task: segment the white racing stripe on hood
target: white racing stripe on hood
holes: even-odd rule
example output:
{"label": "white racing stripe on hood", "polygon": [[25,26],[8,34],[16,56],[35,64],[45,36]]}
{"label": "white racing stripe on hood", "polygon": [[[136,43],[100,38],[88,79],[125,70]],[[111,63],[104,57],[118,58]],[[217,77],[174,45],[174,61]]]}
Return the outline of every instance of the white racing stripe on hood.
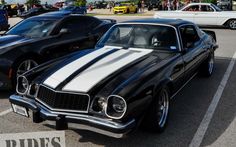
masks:
{"label": "white racing stripe on hood", "polygon": [[97,50],[88,54],[83,56],[84,57],[79,58],[76,60],[64,66],[58,70],[45,80],[43,84],[44,84],[52,88],[56,88],[59,84],[65,80],[72,74],[95,58],[107,52],[112,50],[114,48],[103,47],[105,48],[99,49]]}
{"label": "white racing stripe on hood", "polygon": [[84,92],[87,92],[102,80],[116,71],[134,61],[152,52],[152,50],[138,49],[132,49],[126,50],[122,49],[112,54],[107,56],[96,63],[81,73],[67,84],[63,88],[64,91]]}

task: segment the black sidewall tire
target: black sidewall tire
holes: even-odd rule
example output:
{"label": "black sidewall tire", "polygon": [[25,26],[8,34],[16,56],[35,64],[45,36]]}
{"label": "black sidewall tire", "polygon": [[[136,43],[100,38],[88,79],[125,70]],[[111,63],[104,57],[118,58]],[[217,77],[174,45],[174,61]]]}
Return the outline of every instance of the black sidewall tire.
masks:
{"label": "black sidewall tire", "polygon": [[[202,76],[209,77],[213,74],[215,66],[214,65],[215,65],[214,62],[215,64],[214,52],[211,52],[208,57],[203,63],[200,69],[200,73]],[[211,71],[209,70],[210,66],[209,68],[210,64],[209,63],[212,58],[213,58],[213,63],[213,67]]]}
{"label": "black sidewall tire", "polygon": [[[169,89],[165,86],[155,95],[152,103],[148,112],[144,118],[143,122],[143,126],[147,131],[152,132],[162,133],[165,129],[168,123],[169,114],[170,106],[170,94]],[[165,92],[168,94],[168,110],[167,115],[165,119],[164,124],[161,126],[158,121],[159,119],[159,117],[157,113],[159,108],[158,105],[158,101],[162,93]]]}

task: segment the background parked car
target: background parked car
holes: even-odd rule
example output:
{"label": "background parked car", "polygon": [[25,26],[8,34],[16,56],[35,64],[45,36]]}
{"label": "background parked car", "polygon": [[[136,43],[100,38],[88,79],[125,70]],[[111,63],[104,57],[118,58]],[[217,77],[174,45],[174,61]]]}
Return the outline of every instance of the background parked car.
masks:
{"label": "background parked car", "polygon": [[29,17],[38,15],[49,12],[53,11],[57,11],[60,9],[55,8],[51,8],[37,7],[38,8],[33,8],[28,11],[23,13],[20,15],[18,16],[24,19]]}
{"label": "background parked car", "polygon": [[11,17],[15,15],[17,15],[17,5],[7,4],[5,5],[1,5],[0,9],[4,9],[7,10],[8,16]]}
{"label": "background parked car", "polygon": [[82,6],[69,6],[60,10],[61,11],[70,12],[72,14],[86,14],[87,13],[87,9],[85,5],[84,7]]}
{"label": "background parked car", "polygon": [[107,5],[108,3],[104,1],[96,1],[94,4],[94,8],[99,9],[106,9],[107,7]]}
{"label": "background parked car", "polygon": [[0,31],[9,30],[7,29],[11,26],[8,24],[8,15],[6,10],[4,9],[0,9]]}
{"label": "background parked car", "polygon": [[231,10],[231,1],[229,0],[218,0],[217,2],[217,6],[223,10],[227,10],[225,11],[230,10]]}
{"label": "background parked car", "polygon": [[172,11],[159,11],[155,13],[154,17],[157,18],[173,18],[182,19],[194,22],[195,23],[202,26],[223,26],[227,27],[231,29],[236,29],[236,13],[232,11],[223,11],[215,5],[210,3],[191,3],[187,5],[180,10]]}
{"label": "background parked car", "polygon": [[155,9],[161,10],[161,0],[148,0],[150,1],[146,1],[146,4],[147,8],[149,11]]}
{"label": "background parked car", "polygon": [[56,16],[54,15],[40,15],[42,16],[37,16],[26,19],[19,23],[8,31],[4,35],[0,37],[0,82],[3,83],[1,88],[10,88],[11,84],[15,85],[16,79],[17,76],[34,67],[41,63],[70,53],[79,50],[89,48],[93,48],[98,39],[115,23],[107,20],[101,20],[97,18],[89,16],[73,15],[69,15],[65,16],[61,15]]}
{"label": "background parked car", "polygon": [[120,13],[124,13],[122,14],[127,13],[131,13],[129,12],[133,13],[137,13],[138,11],[138,10],[137,6],[131,3],[116,3],[113,9],[113,13],[115,14]]}

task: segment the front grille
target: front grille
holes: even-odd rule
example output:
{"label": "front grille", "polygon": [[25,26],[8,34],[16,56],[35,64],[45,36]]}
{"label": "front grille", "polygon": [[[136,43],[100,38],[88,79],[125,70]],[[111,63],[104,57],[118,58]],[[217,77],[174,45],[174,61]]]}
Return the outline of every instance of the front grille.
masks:
{"label": "front grille", "polygon": [[39,88],[38,94],[37,95],[37,99],[48,106],[48,107],[52,109],[59,110],[59,112],[62,108],[64,112],[66,110],[71,111],[77,111],[86,112],[89,104],[89,96],[87,95],[78,94],[67,92],[58,92],[51,89],[47,87],[41,85]]}

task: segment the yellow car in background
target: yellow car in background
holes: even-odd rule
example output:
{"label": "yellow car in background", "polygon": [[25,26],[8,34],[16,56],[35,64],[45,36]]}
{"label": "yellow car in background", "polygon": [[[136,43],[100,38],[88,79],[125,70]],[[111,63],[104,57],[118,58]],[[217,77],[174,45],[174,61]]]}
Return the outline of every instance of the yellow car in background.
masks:
{"label": "yellow car in background", "polygon": [[126,14],[124,13],[132,13],[130,12],[134,13],[137,13],[138,11],[137,5],[136,7],[134,4],[128,3],[119,3],[118,5],[117,3],[113,9],[113,13],[115,14],[120,13]]}

